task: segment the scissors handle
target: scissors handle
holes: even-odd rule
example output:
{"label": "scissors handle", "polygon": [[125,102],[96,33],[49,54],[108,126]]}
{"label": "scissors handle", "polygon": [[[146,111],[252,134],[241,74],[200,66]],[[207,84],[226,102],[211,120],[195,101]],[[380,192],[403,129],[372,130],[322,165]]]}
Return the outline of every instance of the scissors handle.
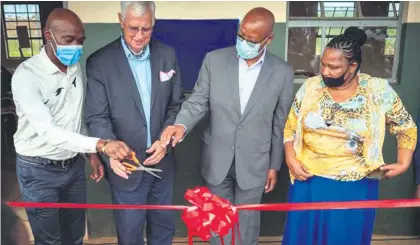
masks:
{"label": "scissors handle", "polygon": [[134,166],[131,164],[124,162],[122,162],[122,163],[127,169],[131,171],[135,171],[137,168],[138,167]]}

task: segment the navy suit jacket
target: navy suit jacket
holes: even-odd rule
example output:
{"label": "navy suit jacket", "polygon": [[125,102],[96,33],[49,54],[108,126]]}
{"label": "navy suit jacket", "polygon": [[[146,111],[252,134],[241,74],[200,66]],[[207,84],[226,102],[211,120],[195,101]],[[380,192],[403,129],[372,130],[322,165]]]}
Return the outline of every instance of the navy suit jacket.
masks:
{"label": "navy suit jacket", "polygon": [[416,185],[420,185],[420,144],[420,108],[419,110],[416,121],[417,131],[417,144],[416,149],[414,153],[413,161],[414,165],[414,169],[415,181]]}
{"label": "navy suit jacket", "polygon": [[[124,52],[120,38],[114,41],[90,55],[87,61],[86,71],[87,75],[87,84],[84,116],[88,131],[90,136],[106,139],[116,139],[126,142],[136,153],[141,163],[146,158],[147,140],[147,127],[140,95],[131,69],[127,58]],[[182,88],[180,72],[174,49],[155,40],[150,40],[150,60],[152,76],[150,128],[152,143],[159,139],[161,133],[168,125],[172,125],[184,99]],[[107,167],[106,177],[113,188],[117,188],[125,190],[133,190],[139,185],[143,172],[136,171],[130,175],[128,180],[118,177],[109,166],[109,158],[101,154],[102,159]],[[175,162],[172,149],[168,149],[168,153],[165,157],[156,167],[163,170],[159,175],[165,178],[165,174],[174,174],[175,168]],[[172,70],[176,71],[170,80],[162,82],[159,75],[161,71],[166,73]]]}

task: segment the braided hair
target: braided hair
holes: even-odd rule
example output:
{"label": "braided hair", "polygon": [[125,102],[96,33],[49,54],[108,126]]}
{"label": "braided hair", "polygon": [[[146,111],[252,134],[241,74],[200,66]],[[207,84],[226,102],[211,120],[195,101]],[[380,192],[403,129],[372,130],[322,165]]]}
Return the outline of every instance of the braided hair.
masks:
{"label": "braided hair", "polygon": [[362,50],[361,48],[367,40],[367,36],[364,31],[356,27],[350,27],[345,30],[344,34],[335,37],[328,43],[326,47],[333,48],[341,51],[343,55],[348,61],[350,63],[357,62],[358,66],[356,70],[356,74],[359,70],[361,65],[362,59]]}

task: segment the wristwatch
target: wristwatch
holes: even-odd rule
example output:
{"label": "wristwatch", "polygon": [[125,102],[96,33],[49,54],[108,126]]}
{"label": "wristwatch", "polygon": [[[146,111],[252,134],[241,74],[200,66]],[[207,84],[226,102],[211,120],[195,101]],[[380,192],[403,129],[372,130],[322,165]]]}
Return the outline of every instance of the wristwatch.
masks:
{"label": "wristwatch", "polygon": [[101,149],[102,153],[106,153],[105,152],[106,145],[112,140],[105,140],[105,142],[102,148]]}

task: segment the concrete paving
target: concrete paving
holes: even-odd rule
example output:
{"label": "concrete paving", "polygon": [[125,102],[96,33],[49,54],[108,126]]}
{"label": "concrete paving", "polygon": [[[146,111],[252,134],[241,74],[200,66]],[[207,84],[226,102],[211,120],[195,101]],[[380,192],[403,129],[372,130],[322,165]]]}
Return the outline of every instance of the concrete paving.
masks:
{"label": "concrete paving", "polygon": [[[396,236],[384,236],[374,235],[371,245],[420,245],[420,237]],[[100,239],[89,239],[84,242],[84,245],[117,245],[117,242],[115,238],[102,238]],[[264,245],[281,245],[281,237],[261,237],[259,244]],[[173,243],[173,245],[188,245],[188,239],[178,238]],[[194,241],[194,245],[209,245],[209,243],[205,242],[195,239]]]}

